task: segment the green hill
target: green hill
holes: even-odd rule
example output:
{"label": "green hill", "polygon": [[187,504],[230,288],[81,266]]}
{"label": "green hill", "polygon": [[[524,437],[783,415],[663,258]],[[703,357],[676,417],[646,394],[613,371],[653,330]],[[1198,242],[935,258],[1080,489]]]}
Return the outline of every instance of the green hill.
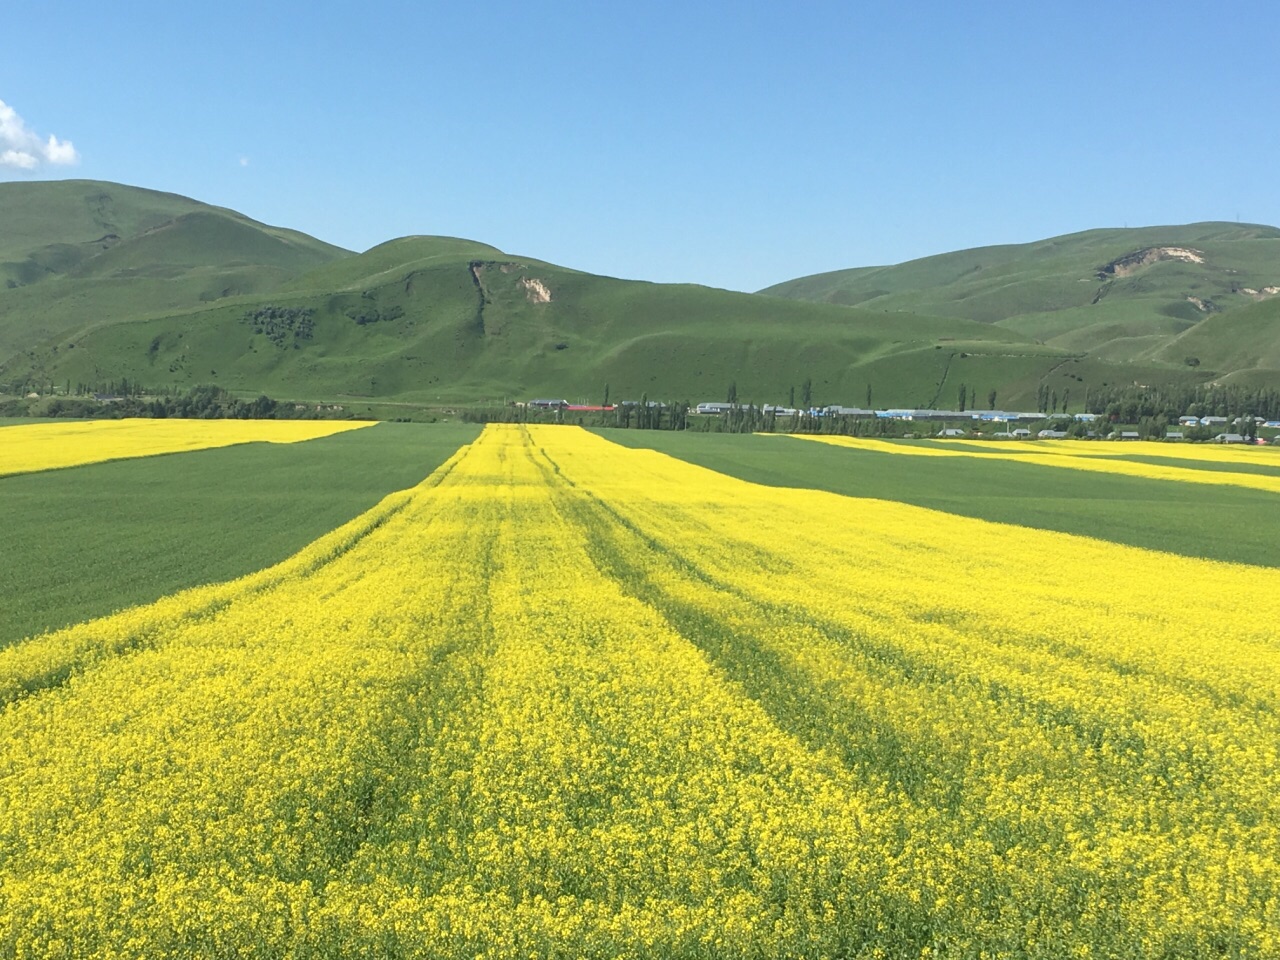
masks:
{"label": "green hill", "polygon": [[[281,286],[275,293],[168,316],[94,328],[50,343],[34,359],[26,356],[27,374],[55,382],[97,382],[122,377],[156,387],[212,382],[236,390],[312,399],[386,398],[420,402],[495,399],[541,394],[598,401],[607,382],[614,398],[642,395],[714,400],[734,382],[745,399],[781,400],[807,377],[827,401],[859,402],[870,382],[888,401],[932,403],[952,357],[964,351],[975,364],[983,357],[1004,377],[1061,363],[1065,354],[1033,345],[1020,334],[961,319],[879,313],[766,298],[691,285],[665,285],[601,277],[498,251],[490,246],[453,238],[409,237],[324,266]],[[11,361],[2,372],[21,376],[23,363]]]}
{"label": "green hill", "polygon": [[894,266],[853,269],[805,277],[769,287],[761,293],[793,299],[960,317],[1007,327],[1049,345],[1117,362],[1149,356],[1153,348],[1213,315],[1234,310],[1280,292],[1280,230],[1266,226],[1225,223],[1202,223],[1182,226],[1097,230],[1026,244],[978,248],[930,257]]}
{"label": "green hill", "polygon": [[996,390],[1001,406],[1031,405],[1043,387],[1079,402],[1090,387],[1228,378],[1268,382],[1280,361],[1271,296],[1280,280],[1280,230],[1223,224],[1079,234],[1037,244],[964,251],[893,267],[845,271],[789,282],[760,297],[692,285],[656,284],[591,275],[461,238],[400,237],[356,256],[312,238],[177,196],[111,184],[65,181],[0,185],[0,391],[129,380],[155,390],[213,383],[241,393],[310,401],[456,403],[544,395],[582,401],[635,398],[722,400],[733,383],[741,399],[784,403],[808,379],[819,403],[900,405],[952,406],[961,385],[979,399]]}
{"label": "green hill", "polygon": [[1251,304],[1232,311],[1212,315],[1176,337],[1150,350],[1151,360],[1172,363],[1182,363],[1221,372],[1217,379],[1250,387],[1276,387],[1280,382],[1280,298]]}
{"label": "green hill", "polygon": [[204,204],[184,197],[116,184],[69,180],[65,181],[0,183],[0,357],[31,348],[45,339],[94,325],[169,313],[227,297],[264,293],[309,270],[350,253],[298,232],[264,225],[233,211]]}

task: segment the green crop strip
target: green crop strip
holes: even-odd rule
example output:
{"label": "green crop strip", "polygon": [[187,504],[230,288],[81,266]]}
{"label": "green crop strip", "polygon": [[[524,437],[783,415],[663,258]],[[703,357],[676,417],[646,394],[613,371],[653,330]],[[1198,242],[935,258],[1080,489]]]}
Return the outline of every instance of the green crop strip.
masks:
{"label": "green crop strip", "polygon": [[34,634],[149,601],[185,588],[241,576],[280,561],[323,534],[368,509],[388,493],[416,484],[480,432],[473,426],[386,424],[367,429],[293,445],[257,444],[94,465],[0,479],[0,548],[6,561],[0,568],[0,647]]}
{"label": "green crop strip", "polygon": [[[603,430],[599,435],[628,447],[653,449],[731,476],[772,486],[817,489],[845,495],[899,501],[969,517],[1081,535],[1188,556],[1268,566],[1280,566],[1280,520],[1276,519],[1276,495],[1253,490],[1041,468],[1034,465],[976,457],[936,458],[902,457],[766,436]],[[1071,587],[1088,590],[1088,583]]]}

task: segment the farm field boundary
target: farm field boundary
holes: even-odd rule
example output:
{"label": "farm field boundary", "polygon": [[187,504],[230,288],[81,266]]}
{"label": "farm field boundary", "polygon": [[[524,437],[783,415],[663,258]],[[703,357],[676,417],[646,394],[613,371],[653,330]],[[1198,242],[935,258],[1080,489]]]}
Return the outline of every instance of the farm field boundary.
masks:
{"label": "farm field boundary", "polygon": [[369,422],[335,421],[129,419],[32,424],[0,431],[0,478],[17,474],[71,467],[114,460],[183,452],[257,442],[296,443],[372,426]]}
{"label": "farm field boundary", "polygon": [[[895,440],[894,444],[925,451],[934,450],[957,452],[974,456],[990,456],[997,459],[1012,459],[1020,457],[1061,457],[1067,459],[1093,458],[1102,461],[1188,469],[1208,473],[1216,472],[1250,474],[1280,478],[1280,454],[1272,447],[1244,446],[1235,449],[1244,455],[1237,457],[1213,455],[1228,452],[1221,447],[1191,446],[1180,449],[1178,443],[1138,443],[1086,442],[1082,446],[1113,448],[1099,452],[1076,449],[1058,449],[1071,441],[1002,441],[914,440]],[[1214,482],[1210,477],[1205,482]]]}
{"label": "farm field boundary", "polygon": [[998,456],[1050,456],[1112,458],[1120,462],[1179,468],[1191,468],[1199,471],[1255,474],[1263,476],[1280,477],[1280,452],[1273,446],[1186,444],[1171,442],[1137,441],[1110,442],[1057,440],[1048,442],[1036,441],[973,441],[958,439],[897,442],[924,449],[961,449],[974,454],[990,454]]}
{"label": "farm field boundary", "polygon": [[[620,445],[657,450],[716,472],[776,487],[823,490],[848,496],[892,500],[975,518],[1106,539],[1114,542],[1196,557],[1267,566],[1280,566],[1280,524],[1273,493],[1209,482],[1197,484],[1110,473],[1042,469],[1017,457],[994,454],[907,457],[893,453],[884,442],[859,450],[780,436],[684,433],[671,431],[601,430],[596,433]],[[1072,587],[1088,591],[1090,581]]]}
{"label": "farm field boundary", "polygon": [[[652,451],[625,449],[579,429],[493,425],[419,486],[392,496],[277,569],[34,639],[0,652],[0,688],[12,702],[0,715],[0,941],[11,954],[47,955],[72,942],[78,955],[431,956],[1064,956],[1269,957],[1279,948],[1280,647],[1237,584],[1247,576],[1266,594],[1280,587],[1280,572],[1204,561],[890,503],[745,483]],[[1022,585],[1019,598],[973,587],[984,579]],[[1152,589],[1166,581],[1201,584],[1203,596]],[[1087,576],[1102,586],[1088,597],[1062,588]],[[1026,578],[1048,556],[1054,576]]]}
{"label": "farm field boundary", "polygon": [[0,479],[0,592],[0,647],[30,635],[155,600],[185,588],[233,579],[279,562],[370,507],[386,494],[415,485],[479,432],[479,427],[460,424],[415,425],[386,423],[294,444],[256,443],[170,455],[128,459]]}
{"label": "farm field boundary", "polygon": [[985,459],[1006,459],[1030,465],[1198,484],[1236,486],[1280,494],[1280,476],[1220,471],[1205,471],[1183,466],[1170,466],[1125,460],[1114,456],[1075,455],[1056,453],[1022,452],[975,453],[968,450],[947,449],[941,444],[928,447],[902,444],[886,441],[840,436],[796,435],[794,439],[824,443],[839,447],[896,455],[918,457],[981,457]]}
{"label": "farm field boundary", "polygon": [[1018,454],[1077,457],[1138,458],[1156,458],[1182,462],[1189,465],[1226,464],[1280,467],[1280,451],[1270,446],[1140,441],[1054,440],[1050,442],[1032,441],[976,440],[956,439],[920,441],[920,447],[957,448],[1009,455]]}

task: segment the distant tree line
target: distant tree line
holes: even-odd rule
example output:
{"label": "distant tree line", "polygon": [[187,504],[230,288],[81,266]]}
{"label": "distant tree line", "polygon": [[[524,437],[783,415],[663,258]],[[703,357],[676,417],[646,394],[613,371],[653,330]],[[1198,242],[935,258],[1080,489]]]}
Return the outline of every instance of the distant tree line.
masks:
{"label": "distant tree line", "polygon": [[900,436],[904,433],[921,429],[920,424],[875,417],[840,415],[812,415],[806,409],[792,408],[794,413],[779,413],[775,408],[765,411],[762,407],[747,402],[716,415],[706,415],[687,419],[685,429],[700,432],[725,433],[784,433],[878,437]]}
{"label": "distant tree line", "polygon": [[574,417],[566,418],[564,411],[556,409],[545,410],[512,403],[500,406],[467,407],[458,411],[459,419],[464,422],[480,424],[495,423],[575,423],[583,425],[601,425],[594,421],[587,423],[584,417]]}
{"label": "distant tree line", "polygon": [[215,385],[198,385],[183,393],[145,395],[140,391],[112,392],[110,396],[102,399],[94,396],[61,396],[34,402],[19,398],[0,404],[0,416],[26,416],[109,419],[134,418],[237,419],[328,419],[341,412],[332,407],[317,409],[316,405],[283,403],[264,395],[251,400],[244,400]]}
{"label": "distant tree line", "polygon": [[1159,420],[1166,424],[1173,423],[1181,416],[1221,416],[1233,419],[1244,416],[1260,416],[1269,420],[1280,419],[1280,390],[1269,388],[1249,388],[1232,386],[1174,385],[1092,387],[1086,397],[1086,411],[1107,417],[1112,422],[1138,423],[1144,418]]}
{"label": "distant tree line", "polygon": [[691,406],[688,401],[670,403],[650,400],[645,393],[639,402],[624,402],[614,407],[614,426],[625,429],[672,430],[686,430],[689,424],[688,414]]}
{"label": "distant tree line", "polygon": [[[674,402],[650,401],[646,394],[638,401],[623,401],[609,410],[578,411],[553,408],[545,409],[516,404],[462,409],[458,415],[465,423],[547,423],[599,427],[613,427],[629,429],[668,430],[683,430],[689,427],[689,401]],[[608,388],[606,384],[605,397],[607,406]]]}

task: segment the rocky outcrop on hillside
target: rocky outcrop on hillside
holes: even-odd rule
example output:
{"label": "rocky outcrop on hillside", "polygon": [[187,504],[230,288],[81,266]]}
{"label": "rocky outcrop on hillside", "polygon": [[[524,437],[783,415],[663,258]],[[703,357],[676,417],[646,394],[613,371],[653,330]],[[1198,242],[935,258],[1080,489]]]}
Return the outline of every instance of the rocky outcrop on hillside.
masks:
{"label": "rocky outcrop on hillside", "polygon": [[1204,254],[1188,248],[1164,246],[1146,248],[1113,260],[1099,268],[1096,275],[1099,280],[1106,280],[1129,276],[1142,268],[1161,261],[1179,260],[1184,262],[1201,264],[1205,262]]}

